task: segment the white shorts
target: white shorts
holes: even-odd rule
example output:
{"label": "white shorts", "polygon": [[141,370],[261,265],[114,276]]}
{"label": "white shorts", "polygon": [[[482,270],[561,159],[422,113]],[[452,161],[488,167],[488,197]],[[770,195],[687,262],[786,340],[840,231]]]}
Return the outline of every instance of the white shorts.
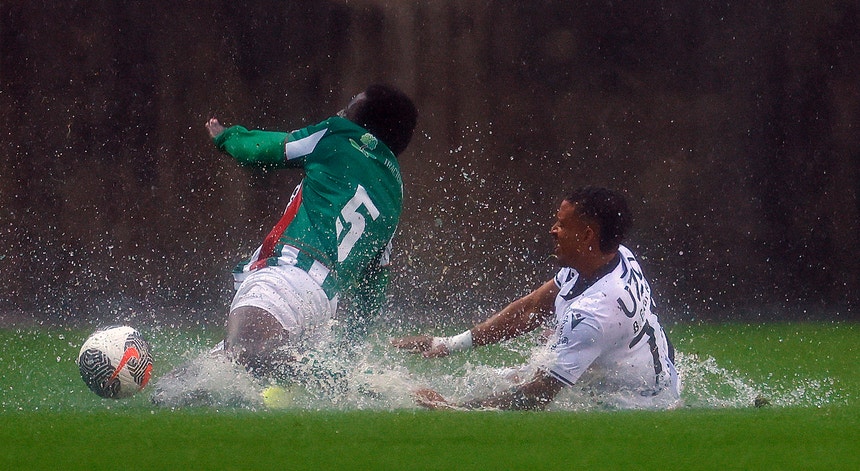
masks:
{"label": "white shorts", "polygon": [[322,288],[306,271],[291,265],[270,266],[249,272],[234,296],[231,306],[231,311],[239,307],[255,307],[265,310],[274,316],[286,330],[291,341],[296,342],[317,342],[328,336],[331,320],[336,310],[337,300],[329,300]]}

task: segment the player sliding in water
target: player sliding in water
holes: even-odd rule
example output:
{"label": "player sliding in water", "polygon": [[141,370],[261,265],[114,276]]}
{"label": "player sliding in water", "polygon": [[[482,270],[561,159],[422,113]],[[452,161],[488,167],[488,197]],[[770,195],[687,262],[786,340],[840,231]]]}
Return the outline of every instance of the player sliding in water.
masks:
{"label": "player sliding in water", "polygon": [[415,392],[417,404],[430,409],[545,409],[563,388],[578,385],[591,387],[597,394],[619,398],[617,406],[636,408],[668,408],[679,404],[680,386],[674,363],[673,350],[652,308],[651,290],[636,259],[629,249],[621,245],[631,221],[627,204],[622,195],[604,188],[587,187],[573,192],[562,201],[550,232],[556,241],[555,256],[562,267],[553,278],[529,294],[515,301],[488,319],[461,334],[451,337],[410,336],[391,340],[395,347],[419,353],[428,358],[440,357],[478,345],[492,344],[527,333],[555,318],[555,332],[550,338],[534,376],[510,390],[487,397],[459,403],[448,400],[432,389],[420,389]]}
{"label": "player sliding in water", "polygon": [[[227,319],[227,330],[222,349],[229,359],[243,366],[255,376],[280,379],[291,375],[296,352],[316,348],[330,337],[331,322],[341,296],[350,297],[353,311],[346,321],[348,335],[360,339],[381,307],[388,280],[387,268],[392,240],[402,212],[403,185],[397,158],[411,141],[418,113],[410,98],[392,86],[372,85],[358,95],[338,114],[319,123],[291,132],[250,131],[240,126],[225,127],[214,117],[205,125],[216,146],[245,166],[274,169],[301,168],[306,174],[294,192],[283,215],[253,255],[234,270],[236,292]],[[167,402],[165,381],[152,398],[156,402]],[[182,370],[165,376],[168,381],[181,380]]]}

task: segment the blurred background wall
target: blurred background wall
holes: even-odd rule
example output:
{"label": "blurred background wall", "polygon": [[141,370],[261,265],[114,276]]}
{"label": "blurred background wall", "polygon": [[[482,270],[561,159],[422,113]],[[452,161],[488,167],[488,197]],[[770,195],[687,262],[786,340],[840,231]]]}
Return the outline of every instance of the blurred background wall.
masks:
{"label": "blurred background wall", "polygon": [[231,295],[230,268],[256,246],[278,218],[301,174],[296,172],[253,173],[215,151],[202,125],[211,116],[257,129],[291,130],[326,118],[370,82],[389,81],[413,95],[421,115],[416,137],[401,160],[406,188],[405,212],[397,240],[390,315],[434,322],[477,319],[541,284],[553,274],[549,229],[561,197],[575,187],[593,183],[625,191],[636,219],[628,245],[640,254],[664,317],[675,321],[820,318],[857,319],[860,297],[860,131],[860,8],[854,0],[743,1],[739,2],[628,1],[616,2],[431,0],[419,1],[334,0],[155,2],[78,1],[56,2],[2,0],[0,14],[0,316],[64,322],[147,314],[155,320],[221,322]]}

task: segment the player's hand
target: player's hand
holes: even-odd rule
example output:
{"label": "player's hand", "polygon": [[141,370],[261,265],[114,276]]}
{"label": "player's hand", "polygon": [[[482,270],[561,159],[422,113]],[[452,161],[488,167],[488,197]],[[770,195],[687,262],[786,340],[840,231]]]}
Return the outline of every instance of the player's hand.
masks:
{"label": "player's hand", "polygon": [[421,388],[413,392],[416,403],[422,407],[433,410],[449,410],[456,409],[456,406],[448,401],[436,391],[428,388]]}
{"label": "player's hand", "polygon": [[433,345],[426,351],[422,353],[422,356],[426,358],[439,358],[447,356],[451,353],[446,346],[442,344]]}
{"label": "player's hand", "polygon": [[215,138],[225,130],[225,127],[220,123],[218,119],[213,117],[205,124],[205,126],[211,138]]}
{"label": "player's hand", "polygon": [[431,348],[432,342],[432,337],[425,335],[420,335],[416,336],[409,336],[392,339],[389,344],[397,348],[407,350],[412,353],[422,353],[427,351]]}
{"label": "player's hand", "polygon": [[394,347],[406,350],[412,353],[421,353],[426,358],[435,358],[447,356],[450,352],[444,345],[433,345],[433,337],[425,335],[410,336],[392,339],[390,343]]}

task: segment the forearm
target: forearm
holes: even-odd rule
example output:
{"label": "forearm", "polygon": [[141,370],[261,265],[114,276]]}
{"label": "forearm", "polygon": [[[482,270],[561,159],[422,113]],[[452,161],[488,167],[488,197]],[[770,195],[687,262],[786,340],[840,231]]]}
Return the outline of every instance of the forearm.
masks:
{"label": "forearm", "polygon": [[226,129],[213,139],[218,149],[227,153],[236,159],[240,164],[248,166],[265,166],[284,167],[286,163],[284,142],[287,137],[287,133],[255,130],[250,131],[241,126],[233,126]]}
{"label": "forearm", "polygon": [[453,352],[467,350],[475,346],[492,344],[516,337],[535,328],[540,323],[534,323],[532,319],[538,317],[533,314],[528,314],[528,310],[518,301],[510,305],[487,320],[460,334],[448,337],[428,337],[429,342],[425,349],[434,350],[444,346],[443,355]]}
{"label": "forearm", "polygon": [[475,346],[496,343],[513,338],[533,330],[543,323],[551,313],[554,298],[558,291],[553,281],[551,280],[526,296],[513,302],[488,319],[461,334],[451,337],[434,337],[428,347],[431,351],[439,345],[443,345],[448,352],[464,350]]}
{"label": "forearm", "polygon": [[461,408],[472,409],[530,410],[545,409],[563,387],[561,382],[541,371],[530,382],[503,392],[484,398],[465,402],[456,406]]}
{"label": "forearm", "polygon": [[528,302],[528,298],[522,298],[507,306],[501,311],[470,329],[474,345],[484,345],[496,343],[513,338],[535,329],[539,326],[544,316],[537,312]]}

